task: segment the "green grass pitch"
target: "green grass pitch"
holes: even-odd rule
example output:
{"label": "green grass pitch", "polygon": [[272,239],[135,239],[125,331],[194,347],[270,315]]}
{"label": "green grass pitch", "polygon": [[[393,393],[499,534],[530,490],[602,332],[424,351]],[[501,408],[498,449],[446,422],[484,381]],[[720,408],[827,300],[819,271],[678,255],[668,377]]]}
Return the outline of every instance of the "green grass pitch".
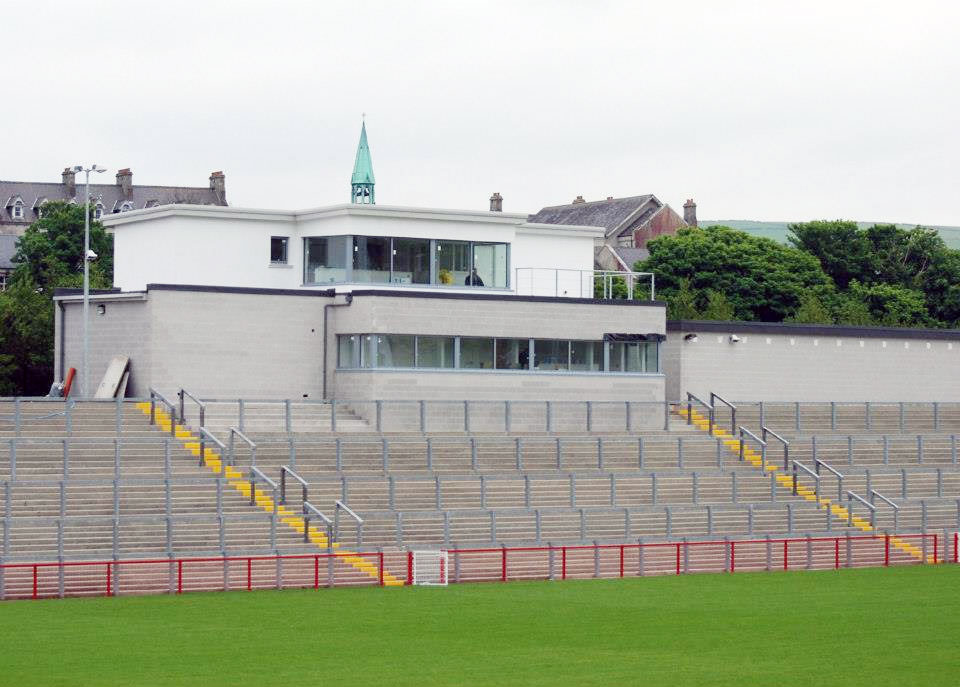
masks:
{"label": "green grass pitch", "polygon": [[952,683],[960,668],[960,601],[957,593],[960,565],[813,572],[767,573],[452,586],[448,588],[346,589],[8,602],[0,603],[0,683],[7,685],[334,685],[372,687],[400,685],[841,685],[845,687]]}

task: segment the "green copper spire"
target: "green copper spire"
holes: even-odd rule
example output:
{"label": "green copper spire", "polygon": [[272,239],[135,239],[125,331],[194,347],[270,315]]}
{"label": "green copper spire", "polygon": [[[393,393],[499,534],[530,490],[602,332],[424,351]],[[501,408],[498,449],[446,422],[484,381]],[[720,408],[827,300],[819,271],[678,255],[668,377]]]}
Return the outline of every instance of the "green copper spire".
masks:
{"label": "green copper spire", "polygon": [[375,180],[364,121],[362,126],[360,138],[357,150],[354,168],[351,180],[351,203],[358,204],[375,204]]}

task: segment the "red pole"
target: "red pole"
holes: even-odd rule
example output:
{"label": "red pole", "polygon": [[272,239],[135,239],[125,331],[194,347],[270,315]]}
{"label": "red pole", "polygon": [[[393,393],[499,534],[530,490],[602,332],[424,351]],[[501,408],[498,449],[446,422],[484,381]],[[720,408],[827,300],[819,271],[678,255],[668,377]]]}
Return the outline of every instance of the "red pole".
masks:
{"label": "red pole", "polygon": [[248,558],[247,561],[247,590],[251,592],[252,586],[252,560]]}
{"label": "red pole", "polygon": [[784,557],[784,571],[788,571],[788,541],[786,538],[784,541],[784,553],[783,551]]}
{"label": "red pole", "polygon": [[441,557],[439,562],[440,562],[440,584],[446,584],[447,580],[446,579],[446,574],[445,559]]}
{"label": "red pole", "polygon": [[938,535],[934,533],[933,538],[933,557],[935,565],[938,561]]}
{"label": "red pole", "polygon": [[731,573],[735,572],[735,542],[730,540],[730,571]]}
{"label": "red pole", "polygon": [[106,594],[108,597],[112,595],[111,592],[111,567],[109,563],[106,566]]}
{"label": "red pole", "polygon": [[566,555],[567,551],[566,547],[562,547],[562,580],[566,580],[566,571],[567,567],[566,562],[567,557]]}
{"label": "red pole", "polygon": [[954,564],[960,562],[960,556],[958,556],[958,543],[960,543],[960,533],[955,532],[954,537],[953,560]]}
{"label": "red pole", "polygon": [[840,565],[839,544],[839,538],[835,538],[835,569],[839,569]]}
{"label": "red pole", "polygon": [[181,594],[183,590],[183,559],[178,560],[178,588],[177,593]]}
{"label": "red pole", "polygon": [[407,576],[406,585],[413,585],[413,552],[408,550],[407,557]]}
{"label": "red pole", "polygon": [[33,579],[32,598],[37,600],[38,596],[38,569],[35,564],[33,567]]}
{"label": "red pole", "polygon": [[502,572],[501,581],[507,581],[507,550],[504,546],[502,549],[502,565],[501,563]]}
{"label": "red pole", "polygon": [[885,536],[885,542],[884,563],[884,567],[888,567],[890,559],[890,553],[889,549],[890,539],[888,533]]}
{"label": "red pole", "polygon": [[319,590],[319,555],[315,555],[314,560],[314,588]]}
{"label": "red pole", "polygon": [[620,545],[619,550],[619,575],[622,579],[624,576],[624,545]]}
{"label": "red pole", "polygon": [[680,575],[681,571],[681,547],[680,543],[676,543],[676,575]]}
{"label": "red pole", "polygon": [[378,563],[379,567],[378,576],[378,583],[380,587],[384,586],[384,555],[381,550],[378,554]]}

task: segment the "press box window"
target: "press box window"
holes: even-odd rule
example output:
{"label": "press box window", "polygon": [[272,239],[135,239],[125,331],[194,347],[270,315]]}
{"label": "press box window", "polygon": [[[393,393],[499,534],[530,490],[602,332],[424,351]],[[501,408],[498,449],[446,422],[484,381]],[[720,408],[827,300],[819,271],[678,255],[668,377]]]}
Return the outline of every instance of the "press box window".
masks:
{"label": "press box window", "polygon": [[278,237],[271,237],[270,254],[270,262],[273,264],[286,264],[288,261],[288,237]]}

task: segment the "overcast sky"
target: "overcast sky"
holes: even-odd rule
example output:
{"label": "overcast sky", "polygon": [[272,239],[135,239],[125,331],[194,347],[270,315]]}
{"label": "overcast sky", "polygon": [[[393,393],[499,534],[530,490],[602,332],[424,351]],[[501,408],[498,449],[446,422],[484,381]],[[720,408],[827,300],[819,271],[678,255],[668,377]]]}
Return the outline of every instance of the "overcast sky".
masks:
{"label": "overcast sky", "polygon": [[692,196],[701,218],[775,220],[838,218],[960,225],[958,107],[960,3],[951,1],[711,2],[291,2],[33,2],[22,4],[3,34],[6,73],[0,113],[4,134],[0,179],[56,182],[64,165],[99,163],[109,168],[132,167],[136,184],[206,185],[210,171],[224,170],[232,205],[296,209],[346,202],[362,112],[366,112],[379,204],[485,209],[492,191],[504,195],[504,211],[529,212],[583,195],[587,200],[651,193],[678,209]]}

